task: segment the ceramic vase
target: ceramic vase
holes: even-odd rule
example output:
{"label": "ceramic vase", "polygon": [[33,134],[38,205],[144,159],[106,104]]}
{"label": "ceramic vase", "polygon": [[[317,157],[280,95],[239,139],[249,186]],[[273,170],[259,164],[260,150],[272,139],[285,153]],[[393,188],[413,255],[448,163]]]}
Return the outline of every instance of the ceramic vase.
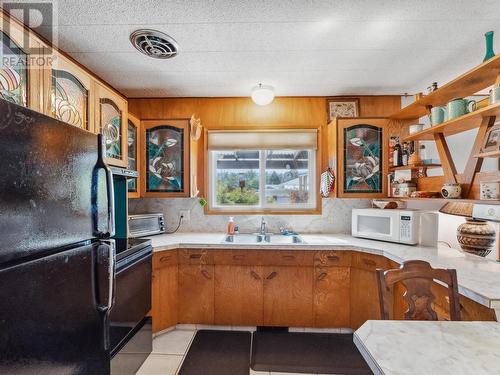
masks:
{"label": "ceramic vase", "polygon": [[478,220],[471,218],[466,218],[466,222],[460,225],[457,229],[457,239],[463,251],[483,257],[487,256],[491,251],[496,238],[495,228],[486,221]]}
{"label": "ceramic vase", "polygon": [[495,56],[495,54],[493,50],[493,39],[494,33],[493,31],[489,31],[485,33],[486,48],[486,52],[483,62],[486,61]]}

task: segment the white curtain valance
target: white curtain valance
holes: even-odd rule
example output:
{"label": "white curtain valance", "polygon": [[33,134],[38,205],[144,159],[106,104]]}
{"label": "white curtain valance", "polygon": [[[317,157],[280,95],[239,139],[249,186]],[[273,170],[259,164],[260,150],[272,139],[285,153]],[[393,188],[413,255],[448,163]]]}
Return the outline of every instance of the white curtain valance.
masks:
{"label": "white curtain valance", "polygon": [[208,131],[208,150],[254,150],[259,149],[274,150],[278,149],[313,150],[317,150],[317,129],[312,129],[300,130],[291,129],[287,130],[280,130],[240,131]]}

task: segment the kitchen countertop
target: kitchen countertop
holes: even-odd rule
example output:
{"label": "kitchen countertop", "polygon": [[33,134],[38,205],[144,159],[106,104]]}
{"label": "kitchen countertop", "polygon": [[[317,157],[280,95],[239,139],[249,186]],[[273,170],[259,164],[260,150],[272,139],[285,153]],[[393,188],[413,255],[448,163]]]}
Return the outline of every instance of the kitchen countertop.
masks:
{"label": "kitchen countertop", "polygon": [[457,322],[441,321],[437,322],[423,321],[368,321],[354,333],[354,342],[373,371],[377,375],[418,375],[425,374],[456,375],[465,375],[500,374],[500,369],[500,324],[493,322]]}
{"label": "kitchen countertop", "polygon": [[413,246],[362,239],[340,234],[304,234],[300,236],[306,243],[285,245],[279,244],[245,244],[223,243],[224,233],[178,233],[174,234],[167,234],[150,237],[154,251],[182,248],[227,249],[257,249],[294,250],[352,250],[381,255],[399,263],[409,260],[424,260],[430,263],[434,268],[452,268],[457,270],[459,293],[485,306],[495,309],[500,309],[500,264],[495,261],[464,253],[458,250],[441,245],[434,247]]}

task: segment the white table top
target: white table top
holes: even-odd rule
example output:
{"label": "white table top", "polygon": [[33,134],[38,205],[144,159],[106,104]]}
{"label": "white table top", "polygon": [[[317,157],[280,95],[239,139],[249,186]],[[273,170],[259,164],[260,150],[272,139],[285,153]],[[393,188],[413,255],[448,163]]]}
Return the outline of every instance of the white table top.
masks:
{"label": "white table top", "polygon": [[252,249],[315,250],[353,250],[382,255],[399,263],[409,260],[423,260],[429,262],[434,268],[452,268],[457,270],[457,274],[460,293],[485,306],[492,308],[500,309],[500,263],[465,253],[459,250],[444,246],[432,247],[411,246],[356,238],[348,235],[308,234],[301,235],[306,244],[281,245],[261,244],[245,244],[223,243],[224,233],[177,233],[154,236],[150,237],[155,251],[179,248],[232,249]]}
{"label": "white table top", "polygon": [[454,375],[485,375],[500,374],[500,324],[496,322],[455,322],[441,321],[437,322],[417,321],[368,321],[354,333],[354,342],[374,373],[378,375],[421,375],[425,374]]}

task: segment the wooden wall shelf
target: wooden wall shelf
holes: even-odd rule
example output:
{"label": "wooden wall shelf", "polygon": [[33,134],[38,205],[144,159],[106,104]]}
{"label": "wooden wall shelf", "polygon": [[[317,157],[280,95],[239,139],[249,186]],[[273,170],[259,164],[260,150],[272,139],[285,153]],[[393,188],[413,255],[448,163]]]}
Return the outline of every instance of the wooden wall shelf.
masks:
{"label": "wooden wall shelf", "polygon": [[389,171],[402,170],[414,170],[427,169],[440,168],[443,166],[440,164],[419,164],[417,165],[410,165],[393,167],[389,167]]}
{"label": "wooden wall shelf", "polygon": [[434,202],[438,202],[443,204],[451,202],[461,202],[477,204],[479,204],[500,205],[500,201],[498,200],[487,200],[465,199],[455,199],[435,198],[409,198],[389,197],[396,200],[407,201],[413,201]]}
{"label": "wooden wall shelf", "polygon": [[475,153],[474,158],[500,158],[500,150],[495,150],[497,151],[493,151],[476,154]]}
{"label": "wooden wall shelf", "polygon": [[441,133],[448,136],[479,127],[483,118],[494,116],[500,116],[500,103],[493,104],[462,116],[442,123],[404,137],[403,141],[430,140],[434,140],[434,134]]}
{"label": "wooden wall shelf", "polygon": [[444,85],[435,91],[425,96],[390,116],[390,119],[397,120],[410,120],[417,119],[427,114],[427,107],[438,106],[443,105],[454,98],[472,95],[485,88],[494,84],[500,71],[500,55],[497,55],[453,80]]}

